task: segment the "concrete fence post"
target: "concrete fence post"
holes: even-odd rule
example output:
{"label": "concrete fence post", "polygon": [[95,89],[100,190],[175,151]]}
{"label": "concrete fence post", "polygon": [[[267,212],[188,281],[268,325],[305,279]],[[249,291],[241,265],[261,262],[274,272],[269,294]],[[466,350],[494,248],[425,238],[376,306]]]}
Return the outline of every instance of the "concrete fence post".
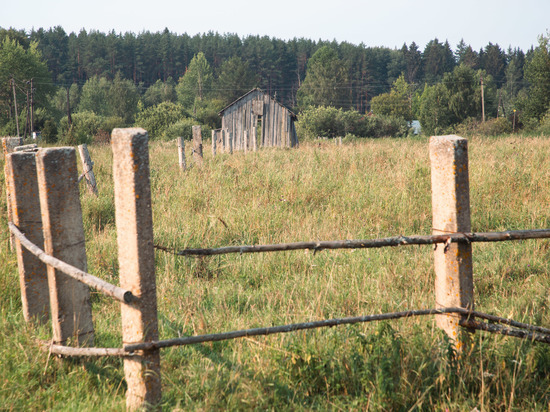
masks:
{"label": "concrete fence post", "polygon": [[[22,145],[23,138],[19,137],[3,137],[2,140],[3,155],[5,161],[8,154],[14,152],[15,148]],[[6,194],[7,216],[9,222],[13,221],[11,204],[10,197],[10,192],[8,184],[6,184]],[[13,252],[15,245],[15,237],[10,233],[10,247]],[[4,170],[6,181],[8,181],[8,172],[5,162]]]}
{"label": "concrete fence post", "polygon": [[216,145],[217,141],[217,134],[216,130],[212,130],[211,134],[212,138],[212,156],[215,157],[216,153],[216,149],[217,149]]}
{"label": "concrete fence post", "polygon": [[203,147],[201,130],[201,126],[192,126],[193,142],[193,159],[196,165],[200,167],[203,165]]}
{"label": "concrete fence post", "polygon": [[[433,228],[433,234],[450,234],[460,232],[471,232],[469,190],[468,161],[468,143],[466,139],[453,135],[431,137],[429,146],[431,166]],[[438,245],[434,253],[435,275],[435,289],[436,307],[460,307],[474,310],[472,254],[471,244],[461,243],[450,243],[446,245]],[[436,316],[437,325],[444,330],[460,350],[464,343],[459,332],[459,316],[454,314]]]}
{"label": "concrete fence post", "polygon": [[[113,166],[119,270],[120,276],[120,286],[132,292],[137,298],[135,302],[121,305],[123,343],[128,344],[146,342],[158,340],[158,326],[151,201],[148,140],[148,134],[144,129],[133,128],[129,129],[114,129],[112,133]],[[157,349],[136,352],[135,356],[125,358],[124,362],[125,378],[128,386],[127,395],[127,410],[136,410],[159,404],[161,400],[160,355]]]}
{"label": "concrete fence post", "polygon": [[94,163],[92,161],[86,144],[78,145],[79,154],[82,162],[83,172],[83,177],[86,181],[87,187],[90,193],[94,194],[97,198],[98,192],[97,185],[93,168]]}
{"label": "concrete fence post", "polygon": [[185,146],[185,142],[183,137],[178,137],[177,140],[178,152],[179,166],[182,171],[186,171],[186,167]]}
{"label": "concrete fence post", "polygon": [[[44,249],[46,253],[87,272],[87,264],[81,206],[79,197],[78,178],[75,149],[71,147],[40,149],[36,154],[36,164],[44,238]],[[93,345],[94,335],[89,287],[52,267],[47,268],[50,296],[53,336],[54,343],[65,344],[71,341],[79,345]]]}
{"label": "concrete fence post", "polygon": [[[38,186],[35,154],[28,152],[17,152],[6,155],[6,167],[8,171],[6,175],[11,201],[13,223],[23,232],[29,240],[40,248],[44,250],[44,240]],[[19,272],[22,303],[24,317],[27,322],[35,321],[42,324],[48,323],[50,312],[50,304],[48,288],[47,266],[20,244],[16,238],[15,243]]]}

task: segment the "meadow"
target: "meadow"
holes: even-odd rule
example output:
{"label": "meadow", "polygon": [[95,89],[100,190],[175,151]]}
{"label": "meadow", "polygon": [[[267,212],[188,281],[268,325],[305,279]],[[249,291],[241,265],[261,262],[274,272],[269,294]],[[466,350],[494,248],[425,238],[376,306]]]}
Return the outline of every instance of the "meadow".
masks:
{"label": "meadow", "polygon": [[[550,402],[550,348],[546,345],[477,331],[470,346],[460,357],[430,316],[387,322],[354,325],[196,345],[161,350],[163,410],[475,410],[547,410]],[[151,181],[155,243],[175,249],[322,240],[367,239],[400,235],[432,234],[428,138],[416,138],[344,140],[343,147],[326,140],[304,143],[298,148],[212,156],[206,143],[204,168],[179,169],[175,142],[150,142]],[[397,248],[227,255],[204,258],[179,257],[157,250],[156,265],[160,339],[324,319],[434,307],[433,249],[427,246],[409,246]],[[116,358],[57,360],[41,349],[36,340],[52,336],[47,326],[38,330],[25,324],[22,314],[15,254],[9,250],[4,194],[0,198],[0,394],[0,410],[125,410],[125,387],[122,361]],[[515,136],[469,138],[472,232],[550,228],[550,138]],[[550,240],[473,244],[475,303],[479,311],[548,327],[550,323],[549,293],[550,277]],[[116,233],[113,202],[112,157],[109,145],[90,145],[99,192],[97,199],[80,186],[89,272],[114,284],[118,282]],[[117,302],[92,292],[97,347],[121,347],[120,308]],[[5,194],[3,175],[0,186]]]}

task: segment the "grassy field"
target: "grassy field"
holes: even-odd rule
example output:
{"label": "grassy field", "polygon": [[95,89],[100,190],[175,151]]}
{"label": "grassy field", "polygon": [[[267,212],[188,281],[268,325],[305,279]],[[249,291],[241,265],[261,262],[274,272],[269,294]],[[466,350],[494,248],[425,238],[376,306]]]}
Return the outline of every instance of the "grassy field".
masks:
{"label": "grassy field", "polygon": [[[476,332],[469,352],[458,358],[431,316],[376,324],[356,325],[168,349],[161,351],[164,410],[468,410],[548,410],[550,395],[550,348],[546,345]],[[321,240],[356,239],[431,233],[430,171],[427,138],[347,141],[341,148],[328,141],[306,143],[294,150],[263,150],[257,153],[212,156],[206,149],[205,167],[179,171],[175,143],[150,143],[155,242],[164,246],[179,248]],[[160,333],[162,339],[188,335],[402,310],[434,307],[432,248],[413,246],[400,248],[229,255],[201,259],[177,257],[158,251],[156,256]],[[125,386],[121,360],[113,358],[58,361],[39,348],[34,338],[48,339],[49,329],[36,330],[26,325],[22,315],[15,255],[9,251],[5,212],[0,218],[0,410],[125,410]],[[550,139],[544,138],[509,137],[469,139],[472,231],[550,228]],[[549,292],[550,278],[550,240],[473,244],[475,296],[477,310],[540,325],[550,326]],[[81,188],[90,272],[110,282],[118,283],[111,154],[109,146],[90,146],[99,189],[98,199]],[[121,347],[119,304],[94,292],[92,296],[97,347]],[[1,195],[0,208],[5,211],[5,195]]]}

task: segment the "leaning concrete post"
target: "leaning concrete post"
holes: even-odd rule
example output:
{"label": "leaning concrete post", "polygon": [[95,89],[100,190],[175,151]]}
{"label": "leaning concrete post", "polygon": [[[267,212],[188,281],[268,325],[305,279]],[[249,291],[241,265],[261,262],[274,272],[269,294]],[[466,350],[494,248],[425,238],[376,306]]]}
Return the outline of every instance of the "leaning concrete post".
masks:
{"label": "leaning concrete post", "polygon": [[[22,145],[22,137],[3,137],[2,140],[2,144],[4,159],[5,161],[8,154],[14,152],[15,148]],[[9,186],[6,186],[7,206],[7,217],[9,222],[13,221]],[[10,247],[12,251],[14,249],[15,241],[15,237],[10,233]],[[5,162],[4,170],[6,181],[8,181],[8,172]]]}
{"label": "leaning concrete post", "polygon": [[201,166],[203,165],[203,150],[201,130],[201,126],[192,126],[193,142],[193,159],[196,165]]}
{"label": "leaning concrete post", "polygon": [[[471,232],[470,215],[467,139],[453,135],[448,136],[435,136],[430,139],[431,178],[432,186],[433,234],[441,234],[463,232]],[[464,243],[451,243],[444,246],[439,244],[434,253],[436,279],[435,284],[436,307],[460,307],[470,309],[474,309],[473,284],[472,253],[471,245]],[[460,339],[459,332],[459,315],[437,315],[437,325],[445,331],[457,344],[457,348],[461,349],[463,343]]]}
{"label": "leaning concrete post", "polygon": [[[114,129],[112,133],[113,166],[119,269],[121,287],[131,291],[138,298],[134,303],[121,305],[123,343],[128,344],[158,340],[158,326],[151,201],[148,142],[148,133],[139,127],[130,129]],[[127,395],[127,408],[132,411],[152,405],[159,405],[161,398],[160,358],[158,349],[143,351],[137,351],[136,356],[125,358],[124,362],[125,378],[128,386]]]}
{"label": "leaning concrete post", "polygon": [[178,152],[179,166],[182,171],[186,171],[186,168],[185,145],[184,138],[182,137],[178,137],[177,140]]}
{"label": "leaning concrete post", "polygon": [[[36,161],[40,203],[44,236],[44,249],[46,253],[87,272],[87,264],[82,216],[78,185],[78,177],[75,149],[71,147],[40,149],[36,155]],[[64,344],[71,340],[79,345],[93,345],[94,334],[89,287],[52,267],[47,268],[50,297],[53,334],[54,342]]]}
{"label": "leaning concrete post", "polygon": [[[7,178],[10,180],[6,184],[10,191],[10,197],[12,204],[12,212],[13,223],[23,232],[29,240],[40,248],[44,249],[44,241],[38,187],[35,154],[29,152],[9,153],[6,158]],[[35,321],[44,324],[49,320],[50,306],[48,289],[47,266],[20,244],[16,238],[15,243],[19,272],[22,303],[24,317],[27,322]]]}
{"label": "leaning concrete post", "polygon": [[98,192],[97,185],[94,172],[93,171],[93,163],[89,154],[86,143],[78,146],[78,149],[82,163],[83,171],[83,177],[86,181],[89,192],[98,197]]}

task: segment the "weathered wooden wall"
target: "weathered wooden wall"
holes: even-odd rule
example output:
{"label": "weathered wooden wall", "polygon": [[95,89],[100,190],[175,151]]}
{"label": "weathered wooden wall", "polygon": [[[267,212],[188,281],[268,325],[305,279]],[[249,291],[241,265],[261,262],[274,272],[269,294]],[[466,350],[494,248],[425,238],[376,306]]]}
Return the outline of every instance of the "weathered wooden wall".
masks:
{"label": "weathered wooden wall", "polygon": [[[298,140],[294,123],[295,115],[288,109],[260,90],[256,88],[222,111],[222,129],[215,133],[219,140],[219,152],[230,152],[234,150],[254,150],[258,147],[293,147],[298,145]],[[262,131],[256,130],[259,125]]]}

